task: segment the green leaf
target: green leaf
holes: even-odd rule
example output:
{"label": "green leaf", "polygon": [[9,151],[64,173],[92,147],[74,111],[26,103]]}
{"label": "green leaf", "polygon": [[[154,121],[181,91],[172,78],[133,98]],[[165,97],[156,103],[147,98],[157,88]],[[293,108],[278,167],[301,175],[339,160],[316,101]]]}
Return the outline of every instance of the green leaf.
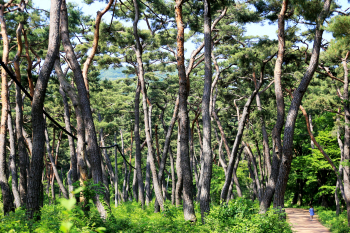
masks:
{"label": "green leaf", "polygon": [[73,208],[76,202],[76,199],[75,198],[71,198],[67,200],[67,199],[66,199],[63,198],[59,200],[62,206],[63,206],[69,211]]}
{"label": "green leaf", "polygon": [[68,221],[66,221],[62,223],[60,227],[60,231],[65,232],[63,233],[68,233],[73,225],[74,224]]}

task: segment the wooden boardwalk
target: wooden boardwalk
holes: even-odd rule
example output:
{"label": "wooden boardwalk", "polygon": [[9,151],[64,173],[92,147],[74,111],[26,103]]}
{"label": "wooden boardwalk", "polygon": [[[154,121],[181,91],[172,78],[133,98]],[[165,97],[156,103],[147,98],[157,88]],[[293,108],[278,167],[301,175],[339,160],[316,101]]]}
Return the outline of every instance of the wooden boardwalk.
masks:
{"label": "wooden boardwalk", "polygon": [[293,208],[286,208],[287,218],[288,222],[291,223],[293,232],[308,233],[322,233],[331,232],[319,222],[318,219],[317,215],[315,215],[313,221],[310,220],[310,216],[308,210]]}

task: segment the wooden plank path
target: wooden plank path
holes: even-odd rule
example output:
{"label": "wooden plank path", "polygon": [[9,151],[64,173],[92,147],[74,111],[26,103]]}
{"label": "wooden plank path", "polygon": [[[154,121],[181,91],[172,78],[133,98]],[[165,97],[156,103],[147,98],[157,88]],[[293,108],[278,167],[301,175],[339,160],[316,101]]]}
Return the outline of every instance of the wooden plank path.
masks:
{"label": "wooden plank path", "polygon": [[292,225],[292,228],[293,232],[302,233],[323,233],[330,232],[329,230],[318,221],[318,219],[317,215],[315,215],[313,221],[310,220],[310,215],[308,210],[293,208],[286,208],[287,217],[287,221]]}

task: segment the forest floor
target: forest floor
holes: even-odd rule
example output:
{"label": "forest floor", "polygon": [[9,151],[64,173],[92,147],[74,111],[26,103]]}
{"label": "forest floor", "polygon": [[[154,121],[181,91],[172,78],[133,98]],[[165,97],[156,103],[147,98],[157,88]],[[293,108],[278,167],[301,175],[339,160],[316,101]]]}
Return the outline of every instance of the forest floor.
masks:
{"label": "forest floor", "polygon": [[330,232],[328,229],[319,222],[317,215],[315,215],[313,220],[311,222],[309,212],[308,210],[293,208],[286,208],[287,218],[288,222],[292,225],[292,228],[293,232],[304,233],[322,232],[323,233]]}

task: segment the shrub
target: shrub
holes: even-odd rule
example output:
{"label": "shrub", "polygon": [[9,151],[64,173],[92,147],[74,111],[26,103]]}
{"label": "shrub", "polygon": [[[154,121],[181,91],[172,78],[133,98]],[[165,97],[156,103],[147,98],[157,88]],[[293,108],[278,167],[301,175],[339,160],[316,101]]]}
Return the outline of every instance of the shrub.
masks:
{"label": "shrub", "polygon": [[98,212],[90,199],[90,210],[88,213],[84,212],[74,199],[60,199],[56,205],[44,205],[41,211],[41,220],[36,222],[26,219],[25,210],[19,209],[7,216],[0,216],[0,232],[68,232],[72,233],[79,232],[182,232],[285,232],[291,232],[290,227],[284,220],[280,218],[280,214],[274,213],[272,209],[264,215],[258,214],[259,204],[243,198],[239,198],[228,202],[230,203],[221,206],[215,205],[211,206],[211,213],[207,216],[205,226],[201,222],[200,211],[198,203],[194,203],[198,221],[195,223],[191,223],[184,220],[182,206],[178,207],[173,206],[169,201],[164,202],[165,211],[154,214],[154,203],[150,203],[150,205],[143,210],[139,203],[133,202],[122,203],[117,207],[111,206],[111,213],[109,219],[102,221]]}
{"label": "shrub", "polygon": [[330,229],[331,232],[338,233],[349,233],[350,231],[350,227],[348,227],[347,217],[347,213],[348,212],[344,211],[338,216],[336,216],[336,211],[328,210],[327,210],[320,208],[317,213],[321,222]]}

